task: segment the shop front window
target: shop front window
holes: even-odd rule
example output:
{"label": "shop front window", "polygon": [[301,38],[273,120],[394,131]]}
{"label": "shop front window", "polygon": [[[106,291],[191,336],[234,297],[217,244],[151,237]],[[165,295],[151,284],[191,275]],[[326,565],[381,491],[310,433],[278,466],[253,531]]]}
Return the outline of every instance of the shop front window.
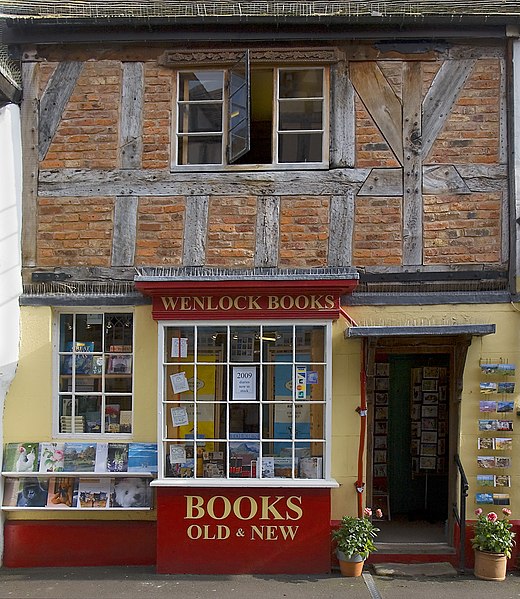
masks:
{"label": "shop front window", "polygon": [[57,318],[58,359],[57,410],[56,431],[61,434],[73,435],[96,434],[131,434],[133,425],[133,315],[129,313],[62,313]]}
{"label": "shop front window", "polygon": [[160,407],[162,427],[162,476],[166,479],[292,479],[326,479],[328,392],[329,367],[327,358],[330,333],[328,324],[264,324],[246,325],[168,324],[162,327],[162,386]]}

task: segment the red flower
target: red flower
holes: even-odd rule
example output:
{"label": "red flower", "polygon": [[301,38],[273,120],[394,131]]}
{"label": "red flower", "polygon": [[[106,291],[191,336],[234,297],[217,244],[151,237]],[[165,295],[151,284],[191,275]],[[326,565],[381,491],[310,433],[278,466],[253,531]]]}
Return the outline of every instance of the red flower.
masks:
{"label": "red flower", "polygon": [[482,508],[477,508],[475,511],[475,515],[478,516],[480,516],[483,512]]}
{"label": "red flower", "polygon": [[498,518],[497,514],[494,512],[489,512],[487,516],[487,520],[491,522],[496,522]]}
{"label": "red flower", "polygon": [[505,507],[502,509],[502,513],[507,517],[511,516],[512,513],[510,509]]}

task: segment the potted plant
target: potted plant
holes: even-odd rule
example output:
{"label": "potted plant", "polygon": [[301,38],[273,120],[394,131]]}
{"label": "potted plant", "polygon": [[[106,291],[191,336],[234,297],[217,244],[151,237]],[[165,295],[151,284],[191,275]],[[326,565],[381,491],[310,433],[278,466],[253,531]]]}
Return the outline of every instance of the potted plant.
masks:
{"label": "potted plant", "polygon": [[[371,518],[373,511],[369,508],[365,508],[362,517],[343,516],[339,526],[332,534],[333,540],[336,541],[336,552],[338,559],[341,573],[346,576],[360,576],[363,568],[364,562],[371,552],[377,550],[374,544],[374,540],[380,530],[373,525]],[[376,512],[376,517],[381,518],[383,513],[378,509]]]}
{"label": "potted plant", "polygon": [[477,578],[488,580],[504,580],[506,575],[507,559],[511,557],[511,552],[515,542],[514,538],[515,534],[512,530],[512,525],[508,519],[511,514],[511,510],[507,508],[502,508],[503,518],[499,518],[495,512],[489,512],[486,516],[480,507],[475,512],[477,520],[474,526],[474,537],[470,540],[475,551],[475,564],[474,573]]}

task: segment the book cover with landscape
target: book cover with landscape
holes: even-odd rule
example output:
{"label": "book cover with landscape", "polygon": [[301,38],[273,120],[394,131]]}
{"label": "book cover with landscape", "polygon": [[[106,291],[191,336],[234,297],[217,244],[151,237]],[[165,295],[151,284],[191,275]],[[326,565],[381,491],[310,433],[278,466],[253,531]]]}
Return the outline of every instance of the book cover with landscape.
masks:
{"label": "book cover with landscape", "polygon": [[158,460],[157,443],[130,443],[128,451],[128,466],[127,471],[130,472],[157,473],[158,467]]}
{"label": "book cover with landscape", "polygon": [[79,478],[78,499],[78,507],[83,509],[88,508],[107,508],[109,504],[110,488],[110,479],[104,478]]}
{"label": "book cover with landscape", "polygon": [[96,448],[96,443],[85,443],[65,442],[65,448],[64,459],[65,471],[70,472],[95,472]]}

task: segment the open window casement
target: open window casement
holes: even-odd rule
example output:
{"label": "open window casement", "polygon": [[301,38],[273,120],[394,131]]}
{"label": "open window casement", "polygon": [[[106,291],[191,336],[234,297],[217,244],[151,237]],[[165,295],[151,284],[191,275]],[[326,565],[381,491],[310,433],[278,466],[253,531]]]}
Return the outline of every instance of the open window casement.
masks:
{"label": "open window casement", "polygon": [[229,91],[228,114],[228,145],[227,149],[228,157],[228,161],[231,165],[250,150],[250,120],[251,116],[250,107],[251,102],[250,97],[250,69],[249,52],[247,49],[244,54],[229,72]]}

